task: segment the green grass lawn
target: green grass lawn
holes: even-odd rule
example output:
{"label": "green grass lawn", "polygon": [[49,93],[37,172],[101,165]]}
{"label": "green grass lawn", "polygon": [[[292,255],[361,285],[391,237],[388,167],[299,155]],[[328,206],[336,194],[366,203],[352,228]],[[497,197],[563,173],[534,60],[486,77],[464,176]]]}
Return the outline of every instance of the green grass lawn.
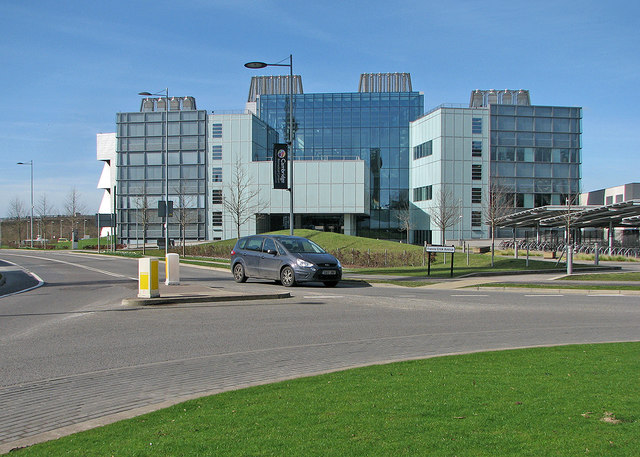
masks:
{"label": "green grass lawn", "polygon": [[400,456],[576,456],[580,455],[637,457],[640,432],[640,343],[628,343],[541,348],[452,356],[362,368],[224,393],[191,401],[139,417],[16,451],[11,455],[22,456]]}
{"label": "green grass lawn", "polygon": [[606,273],[584,274],[575,275],[558,278],[560,280],[583,281],[640,281],[640,272],[625,272],[623,273]]}

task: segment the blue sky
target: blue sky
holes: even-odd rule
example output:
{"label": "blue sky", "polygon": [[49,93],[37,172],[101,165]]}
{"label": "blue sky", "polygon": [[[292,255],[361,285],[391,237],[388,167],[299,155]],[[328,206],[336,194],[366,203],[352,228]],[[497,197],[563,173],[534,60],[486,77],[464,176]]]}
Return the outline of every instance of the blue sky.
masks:
{"label": "blue sky", "polygon": [[467,103],[472,89],[529,89],[533,104],[583,106],[583,191],[640,181],[639,99],[640,50],[639,1],[455,1],[330,1],[316,2],[261,0],[108,1],[24,1],[0,0],[0,84],[2,88],[0,121],[0,217],[7,216],[10,199],[19,197],[29,206],[29,167],[15,165],[19,161],[34,160],[35,201],[43,195],[62,213],[65,197],[76,186],[88,213],[96,213],[102,193],[95,188],[103,165],[96,160],[96,134],[115,131],[115,112],[139,110],[138,91],[159,91],[168,86],[171,96],[195,95],[199,109],[223,111],[243,109],[252,75],[265,74],[245,69],[243,63],[253,60],[276,62],[294,55],[294,73],[302,75],[304,92],[355,92],[362,72],[411,72],[414,90],[424,91],[426,109],[444,103]]}

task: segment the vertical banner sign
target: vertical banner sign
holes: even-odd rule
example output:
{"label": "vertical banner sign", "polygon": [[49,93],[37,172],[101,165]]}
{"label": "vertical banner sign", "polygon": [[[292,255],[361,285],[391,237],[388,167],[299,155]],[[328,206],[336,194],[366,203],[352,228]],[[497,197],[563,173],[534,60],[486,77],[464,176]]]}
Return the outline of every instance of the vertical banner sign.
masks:
{"label": "vertical banner sign", "polygon": [[274,144],[273,163],[273,167],[274,189],[288,189],[288,144]]}

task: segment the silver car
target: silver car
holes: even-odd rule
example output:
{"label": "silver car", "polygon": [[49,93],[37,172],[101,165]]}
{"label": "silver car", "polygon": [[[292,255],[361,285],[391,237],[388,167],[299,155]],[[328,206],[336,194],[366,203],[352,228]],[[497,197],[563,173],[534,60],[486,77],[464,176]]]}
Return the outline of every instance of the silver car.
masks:
{"label": "silver car", "polygon": [[231,253],[231,268],[235,281],[240,283],[244,282],[249,278],[259,278],[276,280],[286,287],[290,287],[300,282],[321,282],[328,287],[335,287],[342,278],[342,267],[337,258],[327,252],[315,243],[305,238],[295,236],[275,235],[257,235],[239,238]]}

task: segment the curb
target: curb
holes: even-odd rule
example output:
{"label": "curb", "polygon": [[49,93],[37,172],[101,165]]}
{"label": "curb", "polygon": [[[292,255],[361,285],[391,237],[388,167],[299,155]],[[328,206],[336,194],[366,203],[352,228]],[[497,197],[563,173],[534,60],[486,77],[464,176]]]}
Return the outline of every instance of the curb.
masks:
{"label": "curb", "polygon": [[243,295],[194,295],[172,296],[153,298],[127,298],[122,300],[122,305],[131,306],[146,306],[165,305],[187,303],[198,303],[221,302],[235,301],[252,300],[279,299],[291,298],[291,294],[288,292],[285,293],[269,294]]}
{"label": "curb", "polygon": [[640,295],[640,290],[607,289],[575,289],[551,288],[538,288],[516,287],[510,287],[498,286],[494,287],[488,286],[484,287],[476,286],[468,286],[461,289],[470,289],[478,291],[486,290],[487,291],[514,292],[526,292],[543,294],[547,293],[562,294],[587,295],[597,296],[602,295],[606,296],[617,295],[623,296]]}

